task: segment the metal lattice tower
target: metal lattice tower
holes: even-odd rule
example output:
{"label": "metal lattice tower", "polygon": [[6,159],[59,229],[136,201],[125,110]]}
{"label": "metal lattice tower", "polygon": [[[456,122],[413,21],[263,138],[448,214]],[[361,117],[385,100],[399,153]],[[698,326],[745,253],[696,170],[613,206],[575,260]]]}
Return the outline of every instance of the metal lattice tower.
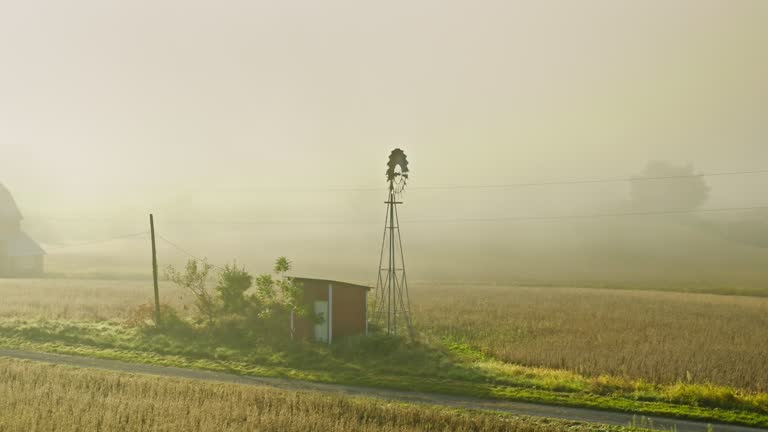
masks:
{"label": "metal lattice tower", "polygon": [[396,148],[390,155],[388,164],[387,179],[389,186],[385,224],[379,265],[374,307],[373,322],[388,334],[397,336],[400,331],[406,330],[413,337],[413,331],[407,280],[397,205],[403,202],[398,200],[404,189],[409,175],[408,162],[403,151]]}

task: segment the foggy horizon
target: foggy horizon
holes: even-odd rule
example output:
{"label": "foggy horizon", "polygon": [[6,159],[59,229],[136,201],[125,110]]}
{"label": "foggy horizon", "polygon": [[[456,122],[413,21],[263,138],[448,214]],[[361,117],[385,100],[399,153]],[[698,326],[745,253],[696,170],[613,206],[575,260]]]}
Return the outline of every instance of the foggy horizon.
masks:
{"label": "foggy horizon", "polygon": [[638,432],[748,432],[768,429],[768,73],[768,0],[392,0],[388,1],[30,0],[0,3],[0,431],[379,432]]}
{"label": "foggy horizon", "polygon": [[[758,0],[727,4],[718,1],[648,2],[626,5],[605,1],[528,3],[489,1],[468,9],[458,2],[397,2],[365,7],[346,1],[302,5],[233,3],[215,8],[188,2],[108,4],[80,1],[63,5],[39,3],[8,4],[0,16],[0,147],[0,182],[10,190],[25,217],[24,228],[47,248],[55,270],[60,247],[147,230],[147,214],[155,213],[160,231],[194,253],[220,263],[238,259],[249,267],[264,267],[278,254],[295,259],[298,273],[343,274],[362,281],[375,269],[384,214],[386,156],[395,146],[406,150],[413,173],[399,214],[416,278],[514,280],[538,279],[548,265],[563,271],[554,281],[610,278],[610,271],[592,264],[613,255],[622,241],[621,254],[640,255],[638,270],[652,279],[657,258],[669,255],[693,281],[696,269],[727,260],[735,248],[747,255],[746,268],[766,257],[765,248],[733,241],[699,228],[669,229],[670,217],[446,224],[450,220],[571,216],[623,212],[630,199],[630,182],[495,189],[423,189],[432,187],[610,179],[641,175],[651,160],[691,166],[699,173],[766,170],[768,157],[768,56],[766,52],[768,5]],[[761,207],[768,174],[705,177],[711,193],[700,208]],[[146,244],[138,241],[83,250],[126,260],[130,272],[145,272]],[[673,252],[697,241],[720,251]],[[705,219],[752,218],[739,213],[700,216]],[[185,255],[167,250],[166,261],[179,262]],[[476,262],[489,249],[497,252],[489,263]],[[655,243],[646,238],[664,232]],[[465,261],[460,272],[451,263]]]}

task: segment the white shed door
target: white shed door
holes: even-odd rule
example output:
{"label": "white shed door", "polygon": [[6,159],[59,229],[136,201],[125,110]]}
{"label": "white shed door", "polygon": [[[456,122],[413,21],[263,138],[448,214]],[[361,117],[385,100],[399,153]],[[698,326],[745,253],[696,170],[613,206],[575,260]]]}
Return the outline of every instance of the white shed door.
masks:
{"label": "white shed door", "polygon": [[315,340],[321,342],[328,342],[328,301],[314,301],[314,311],[315,315],[323,317],[323,322],[319,324],[315,324]]}

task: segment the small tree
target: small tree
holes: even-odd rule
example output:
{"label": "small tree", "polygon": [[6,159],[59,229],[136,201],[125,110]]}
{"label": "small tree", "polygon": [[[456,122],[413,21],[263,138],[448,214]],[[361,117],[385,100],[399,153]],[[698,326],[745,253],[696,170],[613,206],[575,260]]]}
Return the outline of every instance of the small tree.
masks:
{"label": "small tree", "polygon": [[307,312],[304,307],[302,299],[303,293],[300,286],[296,283],[293,278],[287,276],[287,274],[292,268],[292,262],[285,257],[280,257],[276,260],[273,271],[280,277],[275,284],[277,287],[282,301],[286,307],[301,316],[306,316]]}
{"label": "small tree", "polygon": [[292,269],[292,262],[284,256],[280,256],[276,261],[274,265],[273,272],[281,276],[281,278],[285,278],[285,274]]}
{"label": "small tree", "polygon": [[186,265],[184,273],[179,272],[174,267],[169,265],[166,269],[166,277],[178,286],[191,292],[195,298],[195,304],[198,313],[197,316],[198,321],[207,321],[209,326],[213,324],[216,312],[216,302],[214,297],[207,286],[208,277],[213,266],[204,260],[189,259]]}
{"label": "small tree", "polygon": [[249,303],[245,295],[246,291],[250,289],[253,283],[253,277],[243,268],[238,268],[235,262],[232,266],[226,265],[219,274],[219,280],[216,288],[221,304],[222,312],[229,313],[242,314],[248,309]]}
{"label": "small tree", "polygon": [[302,317],[307,316],[307,309],[304,305],[302,299],[303,292],[293,279],[287,276],[292,266],[291,261],[284,257],[280,257],[276,261],[272,271],[276,274],[262,274],[255,278],[256,293],[249,297],[250,303],[258,312],[259,324],[263,334],[269,337],[277,337],[288,329],[285,324],[291,313]]}

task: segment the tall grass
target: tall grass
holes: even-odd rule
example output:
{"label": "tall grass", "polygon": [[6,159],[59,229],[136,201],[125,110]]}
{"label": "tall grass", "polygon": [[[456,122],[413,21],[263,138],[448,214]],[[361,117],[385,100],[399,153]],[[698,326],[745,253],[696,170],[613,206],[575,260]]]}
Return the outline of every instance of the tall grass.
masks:
{"label": "tall grass", "polygon": [[0,359],[0,431],[54,430],[62,432],[110,430],[155,431],[259,431],[270,432],[317,431],[356,432],[435,431],[514,432],[595,430],[595,426],[570,424],[496,415],[476,412],[471,414],[447,409],[387,403],[370,399],[339,397],[306,392],[291,392],[243,385],[210,383],[179,379],[152,377],[80,369],[4,359]]}
{"label": "tall grass", "polygon": [[[34,279],[0,279],[0,317],[15,317],[78,320],[123,320],[129,316],[131,309],[138,305],[151,301],[153,294],[152,281],[122,280]],[[161,282],[160,289],[162,301],[183,311],[191,302],[189,295],[169,282]]]}
{"label": "tall grass", "polygon": [[469,345],[487,355],[505,362],[567,370],[590,376],[610,375],[667,384],[708,383],[764,392],[768,390],[768,299],[694,294],[564,288],[456,287],[420,287],[412,291],[415,319],[423,331]]}

